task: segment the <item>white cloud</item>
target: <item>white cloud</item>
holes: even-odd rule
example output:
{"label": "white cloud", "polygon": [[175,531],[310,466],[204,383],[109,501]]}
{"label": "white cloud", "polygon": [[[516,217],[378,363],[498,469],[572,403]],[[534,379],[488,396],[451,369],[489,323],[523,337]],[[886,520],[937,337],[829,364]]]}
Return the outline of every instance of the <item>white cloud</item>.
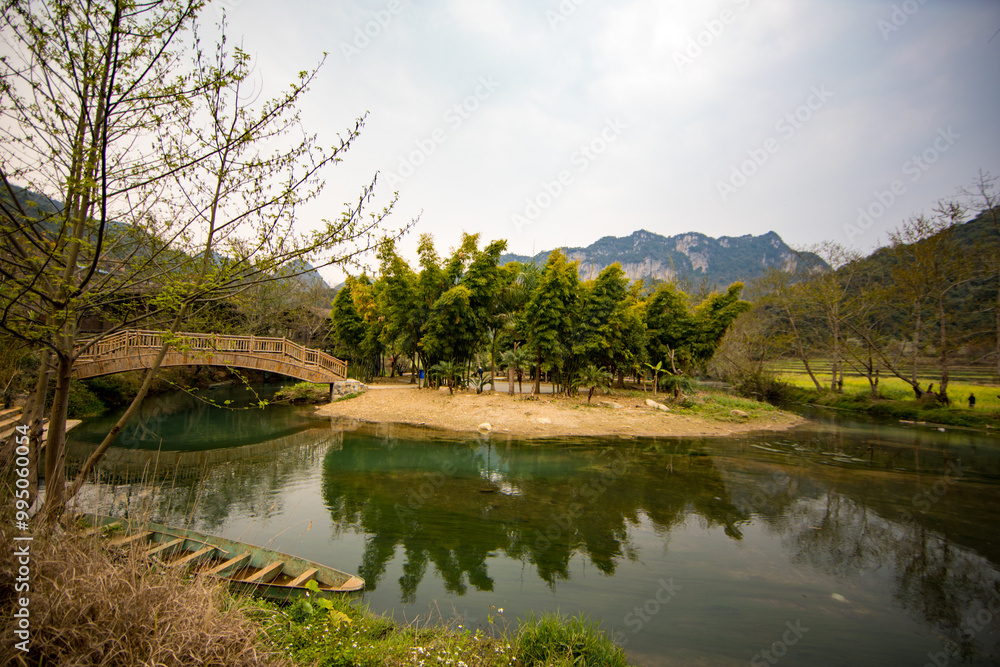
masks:
{"label": "white cloud", "polygon": [[[988,40],[1000,25],[1000,7],[990,2],[929,3],[886,40],[877,25],[889,6],[850,0],[665,3],[649,0],[606,3],[584,0],[552,26],[546,12],[559,10],[559,2],[430,0],[419,3],[401,0],[403,10],[348,64],[337,48],[387,2],[357,0],[326,5],[309,3],[277,15],[249,0],[233,16],[233,25],[251,52],[259,54],[263,76],[285,80],[326,50],[332,53],[306,113],[310,128],[329,136],[366,108],[372,112],[363,140],[333,175],[325,209],[336,209],[373,171],[395,170],[400,158],[437,127],[447,128],[447,138],[401,188],[400,217],[426,211],[418,231],[434,232],[442,248],[456,244],[461,230],[509,238],[512,251],[529,252],[562,244],[585,245],[606,234],[626,235],[639,228],[668,233],[692,230],[731,235],[777,231],[791,244],[804,245],[837,236],[841,223],[897,175],[908,156],[926,146],[940,126],[954,125],[964,137],[883,219],[889,227],[961,185],[980,167],[1000,173],[1000,126],[994,121],[999,95],[991,83],[1000,69],[1000,39]],[[776,121],[803,103],[812,87],[825,85],[835,93],[733,198],[722,203],[715,186],[746,153],[774,135]],[[572,163],[574,153],[613,116],[627,118],[630,127],[529,226],[517,230],[510,219],[545,182]],[[495,77],[502,85],[456,128],[446,126],[442,114],[468,96],[481,76]],[[687,67],[679,67],[676,55],[700,39],[700,52]],[[402,248],[416,247],[415,235]],[[859,241],[871,245],[877,233]]]}

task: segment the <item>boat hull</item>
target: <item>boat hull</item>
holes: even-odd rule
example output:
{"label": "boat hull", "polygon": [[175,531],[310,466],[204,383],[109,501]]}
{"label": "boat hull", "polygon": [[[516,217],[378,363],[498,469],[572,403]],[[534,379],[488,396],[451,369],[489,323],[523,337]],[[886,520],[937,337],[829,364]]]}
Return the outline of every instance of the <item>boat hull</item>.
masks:
{"label": "boat hull", "polygon": [[[246,593],[281,602],[307,597],[326,597],[359,592],[364,589],[364,580],[354,575],[311,561],[263,547],[190,530],[156,523],[87,514],[85,518],[92,527],[87,531],[107,536],[112,544],[125,545],[136,543],[141,545],[146,555],[159,560],[169,567],[181,567],[189,569],[196,574],[225,581],[234,592]],[[316,581],[316,587],[306,587],[309,581]]]}

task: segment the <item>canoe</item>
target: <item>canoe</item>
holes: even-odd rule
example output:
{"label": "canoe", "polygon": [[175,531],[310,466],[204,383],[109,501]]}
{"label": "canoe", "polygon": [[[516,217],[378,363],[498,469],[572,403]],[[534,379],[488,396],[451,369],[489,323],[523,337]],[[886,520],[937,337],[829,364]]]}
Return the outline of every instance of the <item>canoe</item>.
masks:
{"label": "canoe", "polygon": [[86,533],[104,535],[114,547],[141,543],[146,557],[155,558],[169,567],[188,568],[196,575],[207,576],[226,581],[231,589],[279,601],[293,600],[309,594],[308,582],[315,581],[319,588],[318,595],[324,597],[361,591],[365,583],[362,578],[304,559],[247,543],[225,539],[192,530],[172,527],[150,522],[138,522],[120,518],[92,515],[84,515],[90,526]]}

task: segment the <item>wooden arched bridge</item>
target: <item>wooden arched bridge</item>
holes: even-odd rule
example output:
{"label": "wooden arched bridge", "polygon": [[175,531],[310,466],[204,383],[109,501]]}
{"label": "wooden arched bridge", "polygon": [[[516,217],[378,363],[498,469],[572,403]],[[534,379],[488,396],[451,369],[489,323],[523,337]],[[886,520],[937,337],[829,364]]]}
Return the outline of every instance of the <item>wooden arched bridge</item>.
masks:
{"label": "wooden arched bridge", "polygon": [[[283,338],[189,333],[177,333],[170,336],[171,346],[162,362],[161,367],[192,365],[224,366],[273,372],[314,383],[333,383],[346,379],[347,363],[321,351],[305,347]],[[125,330],[99,340],[79,355],[73,367],[74,376],[82,379],[134,370],[144,370],[152,365],[163,344],[167,332],[140,330]]]}

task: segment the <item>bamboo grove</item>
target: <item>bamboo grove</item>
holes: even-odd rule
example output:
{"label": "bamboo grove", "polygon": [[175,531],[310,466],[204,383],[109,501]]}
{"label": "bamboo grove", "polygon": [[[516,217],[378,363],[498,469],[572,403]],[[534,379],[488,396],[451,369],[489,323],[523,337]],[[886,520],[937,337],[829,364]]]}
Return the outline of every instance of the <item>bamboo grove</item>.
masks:
{"label": "bamboo grove", "polygon": [[622,383],[626,375],[638,376],[645,370],[669,378],[688,378],[711,357],[731,322],[751,305],[739,298],[744,285],[737,283],[698,302],[669,282],[651,292],[641,280],[631,284],[619,264],[612,264],[590,280],[580,280],[577,264],[558,251],[553,252],[544,266],[517,262],[499,263],[507,242],[500,240],[479,248],[479,235],[466,235],[448,257],[440,257],[429,235],[420,236],[418,268],[411,267],[397,252],[392,242],[384,243],[379,252],[379,275],[374,279],[364,274],[348,278],[333,302],[331,335],[335,353],[351,361],[353,373],[368,379],[382,372],[384,364],[392,375],[404,368],[424,370],[432,381],[449,387],[469,381],[480,391],[496,377],[498,369],[506,370],[511,394],[516,382],[523,389],[526,378],[537,394],[544,375],[561,391],[572,395],[579,387],[609,384],[614,376]]}

